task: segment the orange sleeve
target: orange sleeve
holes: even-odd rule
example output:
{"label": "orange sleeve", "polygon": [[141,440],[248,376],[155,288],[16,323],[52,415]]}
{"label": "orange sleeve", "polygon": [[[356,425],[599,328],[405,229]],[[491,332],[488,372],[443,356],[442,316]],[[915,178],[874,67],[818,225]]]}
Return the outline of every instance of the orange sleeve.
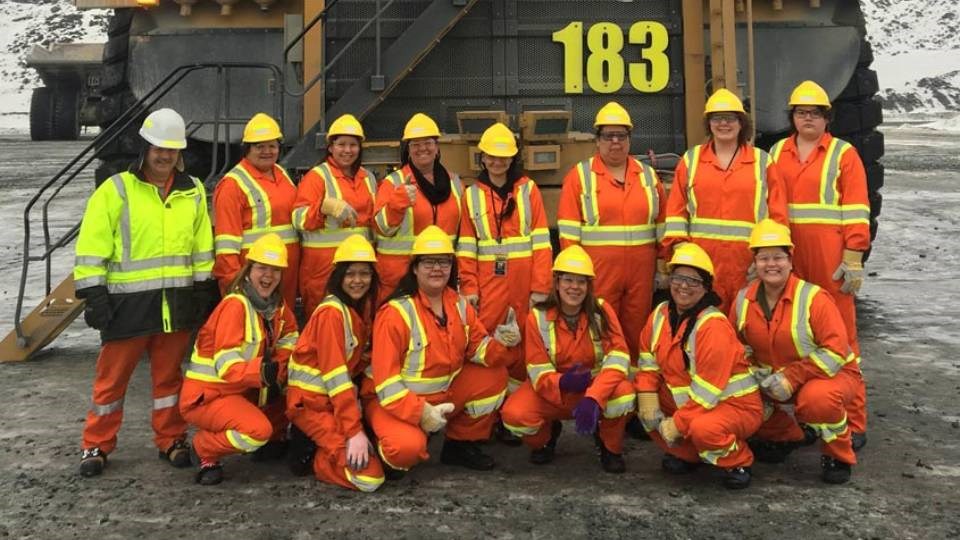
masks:
{"label": "orange sleeve", "polygon": [[[401,223],[410,204],[403,185],[394,187],[388,176],[381,183],[377,191],[374,220],[376,232],[384,236],[392,236],[396,234],[396,229]],[[411,178],[408,174],[404,179],[405,184],[413,183]],[[397,174],[403,174],[404,170],[399,170]]]}
{"label": "orange sleeve", "polygon": [[465,218],[460,220],[459,238],[457,245],[457,251],[458,273],[460,281],[460,295],[479,295],[478,272],[478,259],[477,234],[467,201],[468,197],[464,195],[461,202],[461,215]]}
{"label": "orange sleeve", "polygon": [[865,169],[860,157],[855,148],[851,148],[842,156],[840,175],[838,179],[838,190],[840,194],[840,202],[844,215],[843,225],[844,247],[849,250],[858,251],[866,251],[870,246],[870,238],[869,221],[870,207]]}
{"label": "orange sleeve", "polygon": [[555,366],[551,363],[545,346],[538,330],[535,312],[531,310],[528,315],[524,331],[523,343],[525,355],[525,361],[530,382],[537,393],[543,398],[555,406],[562,407],[562,398],[559,386],[560,375],[556,370]]}
{"label": "orange sleeve", "polygon": [[342,313],[338,309],[327,307],[318,311],[317,323],[311,339],[316,351],[316,362],[328,391],[328,396],[333,405],[335,417],[340,431],[348,438],[359,432],[362,428],[360,410],[357,403],[357,390],[350,377],[348,361],[344,354],[345,348]]}
{"label": "orange sleeve", "polygon": [[656,352],[651,348],[653,329],[653,323],[655,312],[651,312],[641,332],[639,339],[639,351],[638,366],[639,370],[636,374],[634,380],[634,387],[637,392],[657,392],[661,383],[661,378],[658,364],[655,356]]}
{"label": "orange sleeve", "polygon": [[292,309],[284,304],[280,317],[277,341],[272,360],[278,364],[278,381],[285,386],[287,380],[288,362],[299,337],[299,333],[296,319]]}
{"label": "orange sleeve", "polygon": [[546,214],[541,193],[532,179],[530,193],[533,254],[533,264],[531,280],[531,291],[541,293],[548,294],[552,288],[552,264],[553,256]]}
{"label": "orange sleeve", "polygon": [[246,196],[239,188],[234,180],[225,177],[218,184],[214,192],[213,205],[215,220],[214,230],[215,240],[215,260],[212,274],[218,282],[221,294],[226,296],[226,289],[240,270],[242,266],[241,254],[243,233],[243,209],[247,203]]}
{"label": "orange sleeve", "polygon": [[425,400],[407,389],[400,376],[404,356],[407,350],[409,338],[409,332],[398,310],[388,304],[380,309],[374,321],[372,363],[373,380],[380,405],[397,418],[413,425],[418,425]]}
{"label": "orange sleeve", "polygon": [[557,213],[557,223],[561,249],[565,249],[571,245],[580,244],[582,224],[583,220],[580,201],[582,192],[578,174],[575,165],[564,177]]}
{"label": "orange sleeve", "polygon": [[601,370],[593,380],[585,393],[585,397],[593,399],[603,408],[607,406],[607,401],[611,398],[617,386],[627,378],[630,365],[630,357],[621,326],[613,309],[608,303],[603,303],[601,307],[605,312],[608,322],[608,329],[606,335],[601,339],[604,356],[601,366]]}
{"label": "orange sleeve", "polygon": [[722,391],[726,386],[738,359],[743,358],[744,350],[728,320],[724,317],[717,317],[705,322],[697,332],[696,339],[696,374],[692,379],[690,389],[691,398],[679,408],[673,417],[679,431],[686,436],[692,420],[714,408]]}
{"label": "orange sleeve", "polygon": [[[221,302],[215,313],[216,321],[214,325],[214,361],[218,363],[222,354],[225,359],[231,350],[242,350],[245,344],[244,339],[244,333],[247,317],[246,311],[240,300],[228,298]],[[229,383],[239,384],[252,388],[261,388],[261,369],[263,345],[262,344],[255,357],[251,358],[234,359],[224,360],[228,362],[226,370],[219,374],[221,378]]]}
{"label": "orange sleeve", "polygon": [[297,188],[297,195],[295,200],[292,221],[293,226],[299,231],[312,231],[322,229],[325,222],[325,215],[319,210],[326,195],[325,186],[323,180],[317,172],[311,169],[301,180]]}
{"label": "orange sleeve", "polygon": [[795,390],[810,379],[827,379],[835,376],[827,373],[817,364],[817,359],[824,359],[828,362],[844,362],[850,351],[846,330],[840,312],[826,291],[820,290],[815,295],[810,311],[810,325],[813,330],[815,343],[818,347],[811,355],[800,360],[792,363],[783,370],[785,375]]}
{"label": "orange sleeve", "polygon": [[667,199],[664,223],[664,233],[659,254],[659,258],[669,259],[676,244],[689,241],[689,226],[688,199],[687,195],[688,187],[687,168],[685,162],[682,158],[676,166],[673,182]]}
{"label": "orange sleeve", "polygon": [[666,250],[663,241],[665,230],[665,226],[667,211],[667,197],[663,182],[659,178],[654,170],[654,175],[656,179],[656,186],[654,195],[658,203],[658,212],[653,221],[657,226],[657,254],[658,258],[665,259],[667,256],[665,252]]}
{"label": "orange sleeve", "polygon": [[502,367],[506,359],[508,358],[506,348],[490,336],[484,325],[477,316],[476,310],[468,303],[466,313],[470,333],[467,337],[467,345],[464,359],[488,367]]}
{"label": "orange sleeve", "polygon": [[771,159],[767,166],[768,210],[768,217],[783,225],[789,226],[787,203],[787,192],[784,180],[780,170],[776,163]]}

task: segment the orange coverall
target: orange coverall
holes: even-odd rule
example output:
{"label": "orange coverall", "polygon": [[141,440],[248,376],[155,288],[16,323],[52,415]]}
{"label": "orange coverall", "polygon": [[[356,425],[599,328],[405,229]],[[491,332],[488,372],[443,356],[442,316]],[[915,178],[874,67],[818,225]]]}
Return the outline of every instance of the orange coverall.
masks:
{"label": "orange coverall", "polygon": [[270,359],[279,366],[278,382],[282,385],[286,381],[287,361],[298,337],[296,321],[292,312],[286,305],[279,306],[270,322],[274,343],[268,343],[268,333],[263,320],[244,295],[235,293],[225,296],[199,332],[180,395],[180,410],[184,419],[198,428],[192,443],[200,459],[215,461],[229,454],[254,452],[272,439],[282,438],[283,433],[276,433],[276,425],[286,426],[282,407],[268,406],[281,412],[277,417],[256,405],[257,391],[261,389],[261,365],[266,349],[271,348]]}
{"label": "orange coverall", "polygon": [[631,359],[635,363],[638,352],[637,339],[651,309],[657,254],[657,226],[664,221],[666,199],[663,186],[653,169],[632,158],[628,160],[624,184],[617,183],[598,154],[572,168],[564,178],[557,215],[561,250],[576,243],[582,245],[593,261],[596,270],[595,293],[613,306],[623,328]]}
{"label": "orange coverall", "polygon": [[[771,155],[777,164],[788,190],[788,206],[792,240],[795,245],[793,256],[794,270],[800,278],[820,286],[831,295],[841,314],[852,349],[860,361],[860,348],[857,334],[855,296],[839,291],[843,280],[833,280],[833,274],[841,262],[843,249],[864,252],[870,247],[869,217],[870,213],[865,169],[855,148],[826,132],[804,162],[798,155],[795,136],[780,141],[771,148]],[[848,419],[853,432],[865,432],[867,419],[865,386],[861,376],[856,395],[848,410]]]}
{"label": "orange coverall", "polygon": [[319,480],[359,491],[372,492],[382,485],[384,478],[382,465],[376,454],[371,454],[366,467],[358,471],[351,469],[347,462],[347,440],[363,430],[357,390],[352,381],[362,373],[368,363],[363,356],[369,341],[369,327],[359,313],[333,296],[328,296],[313,313],[299,339],[288,366],[287,414],[290,420],[318,446],[313,463],[314,473]]}
{"label": "orange coverall", "polygon": [[298,236],[291,223],[291,215],[297,190],[286,171],[278,165],[274,165],[273,178],[259,171],[244,158],[220,180],[215,190],[213,206],[215,219],[214,227],[215,259],[213,275],[219,282],[221,293],[225,295],[228,287],[245,262],[246,252],[256,239],[268,232],[278,233],[286,244],[288,251],[288,267],[283,270],[282,293],[287,306],[295,306],[297,292],[300,249]]}
{"label": "orange coverall", "polygon": [[[531,292],[548,294],[552,286],[552,250],[541,194],[532,179],[524,177],[516,182],[511,196],[516,206],[509,218],[501,220],[500,216],[507,201],[501,200],[498,194],[488,186],[478,182],[465,190],[457,255],[461,295],[479,295],[479,318],[486,328],[493,328],[504,323],[509,307],[514,309],[521,333],[526,320]],[[526,378],[526,367],[523,361],[523,347],[508,348],[510,356],[506,364],[510,378],[511,392]]]}
{"label": "orange coverall", "polygon": [[757,433],[758,438],[774,441],[795,441],[804,438],[797,420],[814,428],[821,435],[823,452],[847,464],[856,464],[847,418],[848,405],[853,399],[860,379],[858,367],[848,343],[840,314],[830,296],[817,286],[791,275],[780,300],[771,309],[771,319],[767,319],[757,299],[760,282],[756,281],[741,292],[730,316],[735,318],[741,339],[753,349],[753,360],[759,366],[783,372],[794,390],[792,400],[795,404],[796,421],[778,406]]}
{"label": "orange coverall", "polygon": [[[635,394],[628,380],[629,358],[623,334],[612,306],[602,301],[601,307],[606,315],[609,326],[606,334],[598,339],[589,328],[586,314],[581,311],[575,331],[571,331],[555,306],[545,311],[533,308],[528,316],[523,340],[529,379],[523,382],[517,391],[509,397],[502,410],[503,424],[533,450],[542,448],[548,443],[551,433],[550,425],[555,420],[570,419],[578,402],[585,397],[595,400],[603,411],[599,426],[599,436],[607,450],[616,454],[622,454],[625,425],[629,416],[635,409]],[[561,393],[559,383],[562,374],[574,368],[577,363],[593,372],[593,379],[585,393]]]}
{"label": "orange coverall", "polygon": [[507,373],[502,365],[505,349],[500,343],[490,338],[475,312],[456,292],[449,288],[444,290],[442,301],[447,324],[443,327],[431,310],[429,301],[423,292],[393,300],[381,306],[374,323],[372,363],[372,379],[368,376],[363,384],[364,413],[378,439],[378,451],[385,464],[395,469],[406,470],[429,458],[426,433],[419,426],[424,402],[434,405],[446,402],[454,403],[455,409],[447,415],[446,436],[449,440],[466,441],[486,440],[490,435],[494,420],[506,393]]}
{"label": "orange coverall", "polygon": [[[369,241],[373,242],[373,213],[376,188],[376,180],[372,172],[360,167],[354,177],[349,177],[336,166],[331,158],[305,173],[298,186],[292,221],[294,226],[301,233],[301,255],[299,273],[299,289],[303,300],[304,312],[308,317],[326,296],[327,281],[333,269],[333,258],[336,248],[344,239],[353,234],[361,234]],[[325,196],[346,201],[356,212],[358,217],[357,222],[353,227],[342,226],[338,221],[323,214],[320,209]]]}
{"label": "orange coverall", "polygon": [[740,148],[729,168],[723,169],[714,152],[712,144],[707,143],[687,151],[677,165],[667,205],[663,258],[669,259],[675,245],[681,242],[692,241],[702,247],[709,255],[715,268],[714,289],[722,299],[721,312],[726,313],[739,290],[746,285],[747,272],[754,259],[747,245],[753,225],[767,217],[787,226],[786,190],[778,169],[766,153],[749,145]]}
{"label": "orange coverall", "polygon": [[392,293],[407,270],[414,238],[427,226],[436,225],[449,234],[456,248],[456,237],[460,229],[462,185],[458,176],[451,174],[451,195],[447,200],[434,207],[418,188],[415,203],[411,206],[403,184],[417,185],[409,164],[389,174],[381,183],[377,192],[374,221],[377,238],[377,269],[381,283],[378,302],[382,302]]}
{"label": "orange coverall", "polygon": [[[652,439],[665,451],[687,462],[703,461],[721,468],[747,467],[753,463],[753,455],[746,441],[761,425],[763,414],[762,400],[743,348],[727,318],[717,308],[709,307],[701,312],[695,321],[685,320],[674,333],[669,322],[668,302],[662,302],[652,313],[641,334],[640,370],[634,381],[636,392],[658,392],[661,410],[668,419],[671,415],[683,439],[670,448],[656,430],[650,433]],[[685,346],[681,341],[688,324],[696,324]],[[684,350],[689,360],[685,361]]]}

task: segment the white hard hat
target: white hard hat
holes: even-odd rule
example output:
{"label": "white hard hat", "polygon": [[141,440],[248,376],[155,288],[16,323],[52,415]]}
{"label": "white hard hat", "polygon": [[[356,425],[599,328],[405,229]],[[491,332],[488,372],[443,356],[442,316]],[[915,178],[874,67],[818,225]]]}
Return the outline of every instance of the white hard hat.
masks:
{"label": "white hard hat", "polygon": [[160,148],[175,149],[184,149],[187,145],[185,131],[185,124],[183,119],[174,109],[164,108],[153,112],[145,119],[139,132],[140,136],[152,145]]}

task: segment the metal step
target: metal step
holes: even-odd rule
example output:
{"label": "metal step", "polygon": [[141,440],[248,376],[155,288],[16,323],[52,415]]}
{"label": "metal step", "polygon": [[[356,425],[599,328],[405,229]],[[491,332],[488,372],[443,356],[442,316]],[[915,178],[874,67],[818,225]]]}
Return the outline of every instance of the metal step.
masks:
{"label": "metal step", "polygon": [[76,298],[72,271],[22,322],[24,337],[19,340],[15,330],[10,332],[0,343],[0,362],[24,361],[40,350],[58,336],[83,310],[85,302]]}
{"label": "metal step", "polygon": [[[368,71],[353,84],[326,112],[324,117],[331,121],[343,114],[351,113],[361,120],[387,98],[392,91],[469,11],[478,0],[434,0],[382,55],[383,86],[382,90],[372,90],[370,80],[373,70]],[[283,165],[289,169],[305,169],[314,165],[320,158],[318,134],[324,132],[325,127],[318,122],[308,130],[297,144],[283,159]]]}

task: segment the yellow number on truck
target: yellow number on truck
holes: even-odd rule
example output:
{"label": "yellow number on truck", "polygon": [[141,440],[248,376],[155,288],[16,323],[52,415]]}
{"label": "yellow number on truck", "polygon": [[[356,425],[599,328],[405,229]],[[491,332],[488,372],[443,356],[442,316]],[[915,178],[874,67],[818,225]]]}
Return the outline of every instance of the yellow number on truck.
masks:
{"label": "yellow number on truck", "polygon": [[[639,92],[651,93],[660,91],[667,86],[669,78],[669,58],[666,53],[669,42],[668,32],[664,25],[655,21],[638,21],[631,26],[628,33],[629,44],[638,46],[639,52],[637,61],[625,66],[624,54],[624,35],[620,27],[614,23],[606,22],[595,23],[587,29],[586,38],[589,54],[586,59],[586,83],[593,92],[604,94],[617,92],[622,89],[627,75],[632,87]],[[562,29],[553,33],[553,41],[563,44],[564,50],[564,92],[572,94],[583,94],[584,64],[584,25],[582,21],[573,21]]]}

